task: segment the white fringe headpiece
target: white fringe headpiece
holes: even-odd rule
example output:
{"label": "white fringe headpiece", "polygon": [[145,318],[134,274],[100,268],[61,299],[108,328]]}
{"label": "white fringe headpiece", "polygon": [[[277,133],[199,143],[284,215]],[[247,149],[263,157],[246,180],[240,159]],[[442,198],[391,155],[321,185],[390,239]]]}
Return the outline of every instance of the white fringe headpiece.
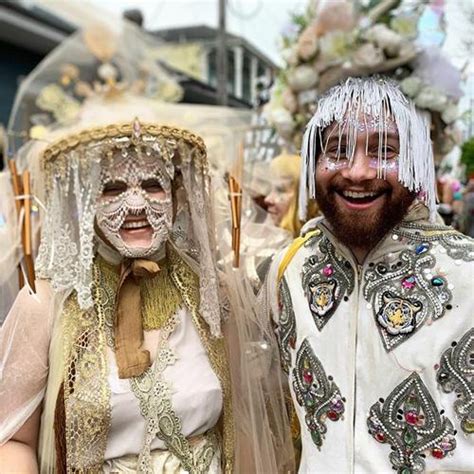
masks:
{"label": "white fringe headpiece", "polygon": [[[436,195],[434,162],[430,132],[430,122],[429,115],[416,109],[414,103],[405,97],[395,82],[381,77],[368,77],[366,78],[349,78],[343,83],[330,89],[319,101],[316,113],[309,122],[305,131],[302,147],[302,162],[299,199],[299,215],[302,220],[306,219],[308,198],[316,198],[316,163],[319,152],[323,149],[322,134],[325,128],[335,122],[339,124],[339,134],[344,133],[347,137],[347,153],[351,163],[354,156],[358,128],[366,126],[367,117],[376,122],[376,129],[380,134],[378,159],[381,164],[386,159],[383,155],[383,143],[388,122],[394,120],[398,130],[400,147],[398,181],[410,191],[419,193],[419,197],[426,205],[430,212],[430,220],[434,221],[436,214]],[[379,168],[378,177],[384,177]]]}

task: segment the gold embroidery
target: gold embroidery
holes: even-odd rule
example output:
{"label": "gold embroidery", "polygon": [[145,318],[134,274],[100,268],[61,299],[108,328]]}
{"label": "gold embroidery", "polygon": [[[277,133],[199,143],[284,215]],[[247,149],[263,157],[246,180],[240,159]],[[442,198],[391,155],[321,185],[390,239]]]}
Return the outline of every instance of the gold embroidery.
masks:
{"label": "gold embroidery", "polygon": [[[108,365],[106,355],[105,316],[100,303],[96,305],[95,310],[82,311],[78,306],[76,294],[72,294],[65,303],[63,317],[65,340],[64,348],[65,352],[64,399],[66,418],[65,432],[66,436],[67,472],[82,473],[90,473],[99,472],[102,467],[110,423],[111,411],[109,402],[110,398],[110,389],[107,382]],[[94,282],[92,289],[95,301],[101,302],[104,290]],[[97,269],[93,268],[95,282],[97,282]]]}
{"label": "gold embroidery", "polygon": [[[113,346],[113,331],[116,290],[119,278],[117,268],[98,258],[93,267],[93,288],[94,310],[82,311],[79,307],[75,293],[67,299],[64,309],[65,341],[65,393],[67,464],[68,472],[89,473],[100,472],[103,462],[110,423],[110,390],[107,379],[108,370],[106,354],[106,344]],[[202,448],[194,449],[182,433],[180,420],[173,411],[168,384],[159,374],[176,359],[167,342],[176,325],[176,310],[163,325],[157,358],[153,367],[146,371],[142,376],[130,379],[132,389],[138,398],[142,414],[146,421],[146,434],[145,445],[139,457],[139,472],[152,472],[149,464],[151,443],[155,436],[159,437],[180,460],[184,468],[194,474],[207,472],[218,447],[217,435],[211,432],[206,435],[207,442]],[[171,280],[171,286],[175,287],[191,314],[213,369],[220,381],[224,397],[222,441],[224,472],[233,472],[234,430],[230,386],[230,377],[223,338],[212,338],[205,322],[199,314],[199,279],[177,254],[170,250],[167,278]],[[148,297],[155,299],[155,293],[150,284]]]}
{"label": "gold embroidery", "polygon": [[[142,308],[142,317],[144,330],[152,330],[162,328],[173,314],[175,314],[181,303],[181,297],[169,274],[169,265],[166,259],[159,262],[160,270],[156,276],[152,278],[142,278],[140,281]],[[108,326],[113,330],[114,312],[114,302],[119,279],[119,267],[111,265],[99,256],[96,261],[101,273],[101,283],[109,296],[113,296],[112,301],[113,305],[107,309],[108,320]],[[113,347],[113,340],[109,341]]]}

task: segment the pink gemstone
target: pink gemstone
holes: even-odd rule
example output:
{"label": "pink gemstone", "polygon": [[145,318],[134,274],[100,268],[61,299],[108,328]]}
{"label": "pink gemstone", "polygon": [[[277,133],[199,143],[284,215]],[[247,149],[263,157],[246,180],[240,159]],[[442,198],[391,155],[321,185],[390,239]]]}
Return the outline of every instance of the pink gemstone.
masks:
{"label": "pink gemstone", "polygon": [[412,425],[416,425],[419,419],[418,414],[412,411],[408,411],[410,412],[405,413],[405,419],[408,424]]}
{"label": "pink gemstone", "polygon": [[332,275],[334,272],[333,268],[331,264],[328,264],[324,267],[323,272],[324,276],[328,277]]}
{"label": "pink gemstone", "polygon": [[313,375],[311,371],[307,370],[305,370],[303,374],[303,378],[305,383],[309,385],[313,382]]}
{"label": "pink gemstone", "polygon": [[136,118],[133,123],[133,131],[134,135],[138,138],[140,136],[141,132],[141,127],[140,123],[137,118]]}
{"label": "pink gemstone", "polygon": [[416,283],[416,279],[414,275],[410,275],[402,279],[401,283],[404,289],[408,289],[409,290],[415,287]]}

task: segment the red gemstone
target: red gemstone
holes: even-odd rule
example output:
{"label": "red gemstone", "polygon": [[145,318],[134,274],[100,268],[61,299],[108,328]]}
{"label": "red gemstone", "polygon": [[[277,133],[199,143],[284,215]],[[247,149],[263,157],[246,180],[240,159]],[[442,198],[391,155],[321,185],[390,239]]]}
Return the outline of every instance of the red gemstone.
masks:
{"label": "red gemstone", "polygon": [[339,414],[336,412],[332,410],[330,410],[327,414],[328,418],[332,421],[337,421],[339,418]]}
{"label": "red gemstone", "polygon": [[378,432],[375,434],[375,438],[378,442],[383,443],[385,442],[385,434],[382,432]]}
{"label": "red gemstone", "polygon": [[432,456],[438,459],[441,459],[445,457],[445,453],[442,449],[438,448],[433,448],[431,454],[432,452]]}
{"label": "red gemstone", "polygon": [[313,382],[313,375],[309,370],[305,370],[303,373],[303,378],[305,383],[309,385],[310,384]]}
{"label": "red gemstone", "polygon": [[405,413],[405,419],[408,424],[412,425],[416,425],[419,419],[418,414],[412,411],[408,411],[410,412]]}

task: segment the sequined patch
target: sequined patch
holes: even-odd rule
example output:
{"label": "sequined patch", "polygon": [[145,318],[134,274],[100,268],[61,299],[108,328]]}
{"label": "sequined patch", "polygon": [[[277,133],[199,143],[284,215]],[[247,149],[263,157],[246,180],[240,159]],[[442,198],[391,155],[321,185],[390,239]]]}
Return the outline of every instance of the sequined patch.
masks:
{"label": "sequined patch", "polygon": [[384,261],[377,262],[367,270],[365,274],[364,298],[371,304],[376,322],[386,350],[389,351],[398,346],[418,331],[427,320],[435,320],[443,317],[452,297],[445,277],[434,272],[436,261],[431,252],[431,244],[427,242],[415,243],[410,244],[409,250],[402,251],[397,259],[389,264]]}
{"label": "sequined patch", "polygon": [[389,455],[389,459],[393,468],[400,474],[409,474],[423,471],[425,467],[425,456],[430,455],[436,459],[441,459],[452,453],[456,446],[455,433],[454,428],[450,420],[439,412],[432,397],[418,374],[414,372],[391,392],[386,400],[381,399],[370,408],[369,416],[367,421],[369,432],[377,442],[390,444],[392,450]]}
{"label": "sequined patch", "polygon": [[457,395],[457,399],[454,403],[454,411],[459,418],[462,430],[467,434],[474,434],[474,328],[471,328],[457,343],[453,342],[452,346],[445,351],[442,355],[438,372],[437,373],[437,379],[442,389],[446,393],[450,393],[454,391]]}
{"label": "sequined patch", "polygon": [[282,278],[279,290],[279,323],[276,332],[278,342],[280,350],[282,368],[288,375],[291,364],[291,356],[290,349],[295,349],[296,337],[296,328],[294,311],[292,305],[290,292],[285,278]]}
{"label": "sequined patch", "polygon": [[[315,247],[314,254],[307,258],[303,266],[302,280],[302,284],[309,306],[312,315],[318,330],[321,330],[335,312],[343,298],[349,296],[352,292],[354,288],[354,272],[350,262],[337,253],[331,242],[325,236],[311,238],[305,246]],[[315,246],[315,238],[318,244]]]}
{"label": "sequined patch", "polygon": [[314,353],[308,341],[305,339],[302,343],[297,354],[295,367],[293,369],[293,387],[298,404],[305,409],[305,422],[315,445],[320,449],[322,445],[325,433],[327,432],[326,420],[336,421],[342,418],[345,409],[344,404],[346,400],[342,397],[339,389],[333,380],[332,376],[327,376],[321,363]]}

